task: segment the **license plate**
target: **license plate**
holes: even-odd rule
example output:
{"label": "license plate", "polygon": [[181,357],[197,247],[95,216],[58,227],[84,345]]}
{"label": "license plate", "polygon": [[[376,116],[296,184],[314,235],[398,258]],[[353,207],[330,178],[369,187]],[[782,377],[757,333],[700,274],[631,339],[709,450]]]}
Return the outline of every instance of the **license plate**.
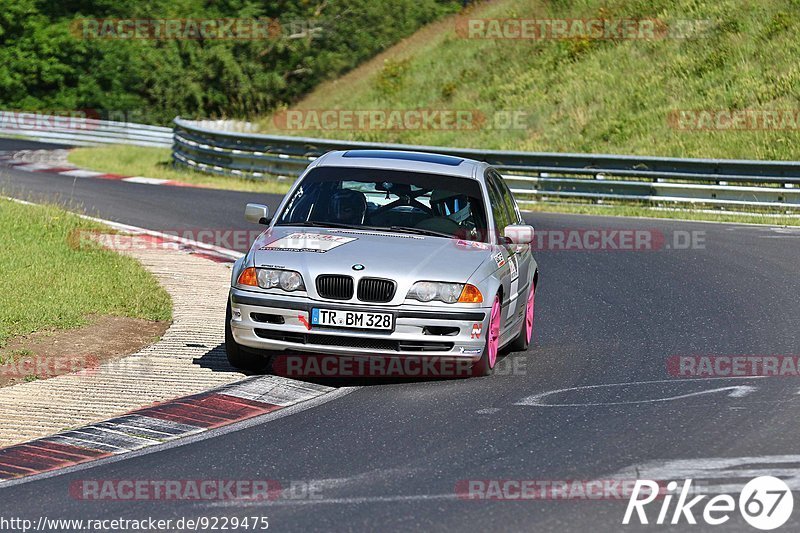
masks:
{"label": "license plate", "polygon": [[382,313],[355,311],[334,310],[312,308],[311,323],[313,325],[348,328],[367,329],[390,330],[393,328],[393,315],[390,313]]}

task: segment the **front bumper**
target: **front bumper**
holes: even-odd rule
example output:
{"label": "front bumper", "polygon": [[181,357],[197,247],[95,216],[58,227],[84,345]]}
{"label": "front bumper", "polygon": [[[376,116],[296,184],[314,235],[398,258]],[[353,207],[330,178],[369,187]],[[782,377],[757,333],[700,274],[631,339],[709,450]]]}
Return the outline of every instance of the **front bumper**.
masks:
{"label": "front bumper", "polygon": [[[306,297],[282,296],[230,288],[230,299],[233,315],[231,331],[236,342],[248,348],[278,352],[343,355],[357,357],[432,357],[476,361],[481,357],[485,344],[485,334],[488,330],[488,311],[477,307],[445,309],[430,306],[405,304],[398,306],[355,305],[313,300]],[[394,317],[394,330],[389,332],[310,326],[311,308],[324,309],[346,310],[393,313]]]}

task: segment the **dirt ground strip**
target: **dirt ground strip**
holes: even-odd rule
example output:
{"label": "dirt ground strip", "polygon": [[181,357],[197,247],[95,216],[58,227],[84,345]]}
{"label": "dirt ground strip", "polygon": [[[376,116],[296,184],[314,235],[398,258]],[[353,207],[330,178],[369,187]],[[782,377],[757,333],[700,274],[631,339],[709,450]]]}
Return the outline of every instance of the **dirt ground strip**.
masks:
{"label": "dirt ground strip", "polygon": [[45,379],[78,371],[89,371],[104,363],[130,355],[159,340],[169,326],[169,322],[157,322],[128,317],[106,316],[91,316],[86,326],[71,329],[39,331],[11,339],[0,351],[0,388],[23,382]]}
{"label": "dirt ground strip", "polygon": [[242,379],[244,375],[229,367],[224,354],[224,326],[225,306],[230,275],[230,265],[216,262],[172,247],[155,246],[145,238],[136,236],[122,251],[134,257],[156,276],[173,300],[173,323],[159,341],[127,357],[114,360],[101,359],[80,372],[60,375],[48,379],[23,382],[0,389],[0,447],[6,446],[109,418],[157,402],[202,391]]}

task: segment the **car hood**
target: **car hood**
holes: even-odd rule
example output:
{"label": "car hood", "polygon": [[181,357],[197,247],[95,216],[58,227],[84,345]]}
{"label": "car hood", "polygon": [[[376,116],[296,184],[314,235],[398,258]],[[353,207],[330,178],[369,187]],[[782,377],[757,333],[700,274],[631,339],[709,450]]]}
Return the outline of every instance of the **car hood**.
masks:
{"label": "car hood", "polygon": [[[454,239],[387,232],[282,226],[272,228],[261,235],[253,245],[254,266],[296,270],[302,274],[310,295],[317,296],[313,281],[319,274],[342,274],[351,276],[357,279],[363,277],[377,277],[395,280],[398,286],[394,303],[400,303],[413,283],[422,280],[467,282],[483,262],[491,259],[491,249],[489,245]],[[358,270],[354,265],[362,265],[364,269]]]}

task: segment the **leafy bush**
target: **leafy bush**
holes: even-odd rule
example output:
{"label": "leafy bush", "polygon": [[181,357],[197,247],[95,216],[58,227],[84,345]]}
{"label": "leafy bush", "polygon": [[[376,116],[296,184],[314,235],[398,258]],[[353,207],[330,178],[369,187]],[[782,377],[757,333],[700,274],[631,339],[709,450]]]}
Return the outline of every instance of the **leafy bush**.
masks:
{"label": "leafy bush", "polygon": [[[248,117],[292,102],[322,81],[338,75],[383,50],[425,24],[459,8],[459,0],[398,0],[388,3],[360,0],[273,1],[227,0],[219,2],[158,0],[140,3],[128,0],[0,0],[0,108],[37,111],[98,110],[103,117],[166,124],[176,115],[192,117]],[[302,27],[320,28],[315,32],[275,35],[266,40],[165,40],[82,38],[80,19],[260,18],[277,19],[283,29]]]}

